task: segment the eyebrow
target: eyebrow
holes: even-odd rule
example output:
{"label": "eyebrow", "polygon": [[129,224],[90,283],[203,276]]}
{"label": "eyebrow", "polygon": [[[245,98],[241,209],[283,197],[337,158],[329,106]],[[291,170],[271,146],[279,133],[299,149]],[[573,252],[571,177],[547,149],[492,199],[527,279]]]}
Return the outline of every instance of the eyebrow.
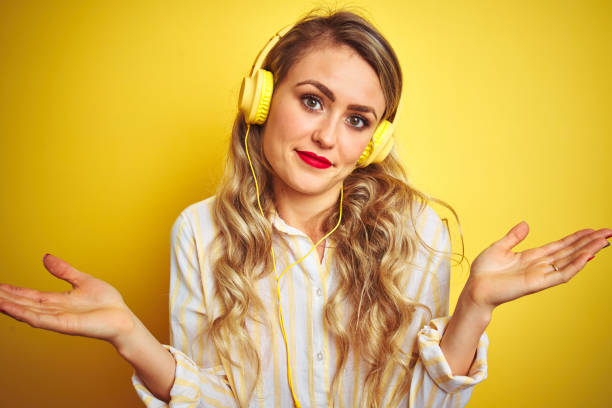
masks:
{"label": "eyebrow", "polygon": [[[305,85],[307,84],[315,86],[317,88],[324,94],[334,103],[336,99],[335,96],[331,90],[326,86],[320,82],[315,80],[306,80],[298,83],[296,86]],[[365,105],[352,104],[348,106],[349,111],[350,110],[367,113],[369,112],[373,114],[377,121],[378,119],[377,114],[373,108],[369,106]]]}

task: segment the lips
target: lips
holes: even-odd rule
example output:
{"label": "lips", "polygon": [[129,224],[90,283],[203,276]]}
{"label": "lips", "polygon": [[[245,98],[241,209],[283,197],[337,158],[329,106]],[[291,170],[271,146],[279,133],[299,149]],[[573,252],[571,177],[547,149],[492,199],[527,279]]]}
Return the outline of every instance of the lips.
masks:
{"label": "lips", "polygon": [[312,152],[306,151],[299,151],[298,149],[297,153],[300,158],[306,163],[313,167],[321,169],[327,168],[333,165],[328,159],[324,158],[326,157],[319,156]]}

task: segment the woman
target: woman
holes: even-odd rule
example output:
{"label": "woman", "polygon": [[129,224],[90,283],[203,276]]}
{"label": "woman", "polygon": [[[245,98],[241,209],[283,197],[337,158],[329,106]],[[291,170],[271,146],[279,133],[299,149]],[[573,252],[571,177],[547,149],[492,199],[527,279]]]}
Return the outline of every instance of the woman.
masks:
{"label": "woman", "polygon": [[225,175],[216,196],[190,206],[178,218],[172,229],[170,298],[172,346],[162,346],[127,307],[118,292],[108,284],[76,270],[57,257],[46,255],[43,261],[48,271],[74,285],[68,294],[45,293],[3,284],[0,288],[0,311],[33,326],[110,341],[136,371],[132,381],[147,406],[289,406],[292,402],[297,406],[464,406],[475,384],[486,378],[486,328],[497,305],[569,280],[608,242],[612,229],[582,230],[547,245],[515,254],[510,250],[527,236],[528,226],[521,222],[480,254],[472,264],[470,274],[452,317],[448,318],[449,238],[443,223],[426,204],[425,197],[407,184],[402,168],[390,147],[389,130],[398,109],[402,82],[399,64],[388,42],[368,23],[352,13],[339,12],[326,16],[309,16],[279,36],[261,56],[274,86],[268,112],[250,114],[249,81],[245,81],[240,112],[235,123]]}

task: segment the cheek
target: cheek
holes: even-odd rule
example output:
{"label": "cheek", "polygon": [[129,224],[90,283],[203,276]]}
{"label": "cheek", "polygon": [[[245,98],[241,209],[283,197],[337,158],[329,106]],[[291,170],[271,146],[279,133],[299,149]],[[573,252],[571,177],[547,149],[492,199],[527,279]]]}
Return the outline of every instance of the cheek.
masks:
{"label": "cheek", "polygon": [[270,134],[264,128],[264,131],[262,135],[262,142],[263,154],[266,160],[271,164],[272,164],[273,160],[273,152],[271,148],[272,147],[272,143],[270,141]]}
{"label": "cheek", "polygon": [[294,143],[295,135],[300,134],[296,130],[296,125],[299,123],[297,114],[285,105],[279,104],[273,107],[265,123],[263,131],[263,151],[264,155],[273,168],[283,159],[283,155],[290,146]]}
{"label": "cheek", "polygon": [[343,141],[342,146],[343,155],[348,163],[354,163],[358,160],[370,141],[370,137],[369,134],[362,137],[354,138],[356,137],[347,138]]}
{"label": "cheek", "polygon": [[276,104],[278,105],[273,105],[265,125],[265,131],[269,137],[270,141],[276,143],[291,142],[295,135],[299,133],[298,130],[302,123],[300,113],[287,104]]}

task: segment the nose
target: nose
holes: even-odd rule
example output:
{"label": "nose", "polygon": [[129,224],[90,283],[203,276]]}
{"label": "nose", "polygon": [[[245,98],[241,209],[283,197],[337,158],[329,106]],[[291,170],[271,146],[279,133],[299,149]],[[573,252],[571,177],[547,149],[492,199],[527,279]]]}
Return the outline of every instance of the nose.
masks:
{"label": "nose", "polygon": [[312,140],[323,149],[329,149],[334,147],[336,142],[336,130],[338,119],[331,117],[327,117],[321,119],[318,123],[312,134]]}

